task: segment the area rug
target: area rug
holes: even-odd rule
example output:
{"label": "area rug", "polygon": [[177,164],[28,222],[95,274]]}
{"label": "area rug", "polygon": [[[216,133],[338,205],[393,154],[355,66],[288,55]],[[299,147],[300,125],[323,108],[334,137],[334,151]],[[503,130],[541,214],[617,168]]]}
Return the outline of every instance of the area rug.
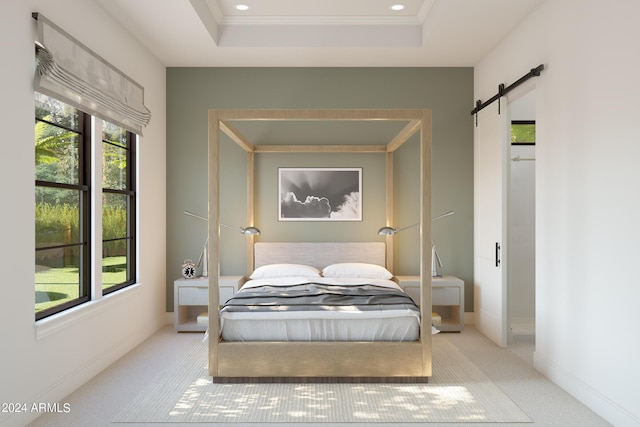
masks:
{"label": "area rug", "polygon": [[207,373],[207,342],[199,343],[189,350],[185,357],[162,372],[113,422],[120,423],[364,423],[514,423],[533,422],[517,406],[444,336],[433,336],[433,374],[428,384],[392,383],[312,383],[214,384]]}

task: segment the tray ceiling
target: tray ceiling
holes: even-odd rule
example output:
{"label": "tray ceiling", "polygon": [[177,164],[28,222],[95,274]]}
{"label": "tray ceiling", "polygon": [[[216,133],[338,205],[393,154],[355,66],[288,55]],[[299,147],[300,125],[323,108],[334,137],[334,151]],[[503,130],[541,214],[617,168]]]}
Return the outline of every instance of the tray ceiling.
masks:
{"label": "tray ceiling", "polygon": [[[95,0],[130,32],[166,66],[446,66],[473,66],[544,0],[203,0]],[[398,11],[392,10],[393,4],[402,4],[404,8]],[[236,8],[239,3],[249,8],[243,11]]]}

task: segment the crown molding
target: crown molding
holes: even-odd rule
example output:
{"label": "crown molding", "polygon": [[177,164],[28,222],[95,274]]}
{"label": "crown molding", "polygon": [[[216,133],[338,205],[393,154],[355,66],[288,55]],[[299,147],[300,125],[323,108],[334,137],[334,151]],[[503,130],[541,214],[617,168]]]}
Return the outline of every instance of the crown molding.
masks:
{"label": "crown molding", "polygon": [[425,0],[422,4],[422,5],[418,13],[417,18],[420,24],[424,23],[428,15],[432,9],[434,5],[436,0]]}
{"label": "crown molding", "polygon": [[334,26],[338,25],[345,26],[374,25],[378,26],[383,25],[391,25],[395,26],[402,25],[422,25],[417,16],[317,16],[249,16],[245,17],[235,16],[226,16],[217,22],[221,25],[258,25],[263,26],[276,25],[280,26],[295,25],[321,25]]}
{"label": "crown molding", "polygon": [[432,8],[436,0],[424,0],[417,15],[387,15],[383,16],[329,15],[320,16],[316,15],[290,15],[254,16],[224,15],[216,0],[204,0],[216,22],[219,25],[258,25],[262,26],[275,25],[281,26],[285,25],[325,25],[329,26],[342,25],[348,26],[367,25],[372,25],[376,26],[385,25],[407,25],[411,26],[422,25]]}

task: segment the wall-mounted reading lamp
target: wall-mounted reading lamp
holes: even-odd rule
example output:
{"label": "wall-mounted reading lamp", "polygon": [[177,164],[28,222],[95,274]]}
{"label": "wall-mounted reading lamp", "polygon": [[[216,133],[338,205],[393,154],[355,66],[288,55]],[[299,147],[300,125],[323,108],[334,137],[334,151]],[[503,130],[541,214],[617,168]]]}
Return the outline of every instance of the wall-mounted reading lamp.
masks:
{"label": "wall-mounted reading lamp", "polygon": [[[203,249],[198,260],[197,265],[198,267],[202,261],[203,262],[202,277],[208,277],[207,251],[208,241],[208,235],[204,244]],[[220,223],[219,225],[223,227],[231,229],[241,233],[245,235],[260,235],[260,230],[255,227],[233,227]],[[203,221],[208,222],[207,218],[200,216],[188,211],[183,211],[184,214],[198,219]]]}
{"label": "wall-mounted reading lamp", "polygon": [[[437,269],[438,265],[441,269],[443,266],[441,260],[432,241],[432,277],[438,277]],[[419,222],[411,225],[403,227],[397,228],[386,226],[379,229],[378,234],[381,235],[394,235],[399,232],[406,229],[419,225]],[[456,212],[454,211],[449,211],[433,218],[432,217],[432,221],[445,217],[452,215]]]}

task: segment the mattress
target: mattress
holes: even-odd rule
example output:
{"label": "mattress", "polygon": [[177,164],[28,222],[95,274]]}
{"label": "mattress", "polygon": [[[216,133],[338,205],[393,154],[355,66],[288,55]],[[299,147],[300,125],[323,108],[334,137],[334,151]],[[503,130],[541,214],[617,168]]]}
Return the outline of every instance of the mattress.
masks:
{"label": "mattress", "polygon": [[382,279],[307,277],[302,276],[273,279],[260,279],[247,281],[238,293],[224,305],[220,312],[221,338],[225,341],[415,341],[419,338],[420,320],[419,309],[394,281]]}

